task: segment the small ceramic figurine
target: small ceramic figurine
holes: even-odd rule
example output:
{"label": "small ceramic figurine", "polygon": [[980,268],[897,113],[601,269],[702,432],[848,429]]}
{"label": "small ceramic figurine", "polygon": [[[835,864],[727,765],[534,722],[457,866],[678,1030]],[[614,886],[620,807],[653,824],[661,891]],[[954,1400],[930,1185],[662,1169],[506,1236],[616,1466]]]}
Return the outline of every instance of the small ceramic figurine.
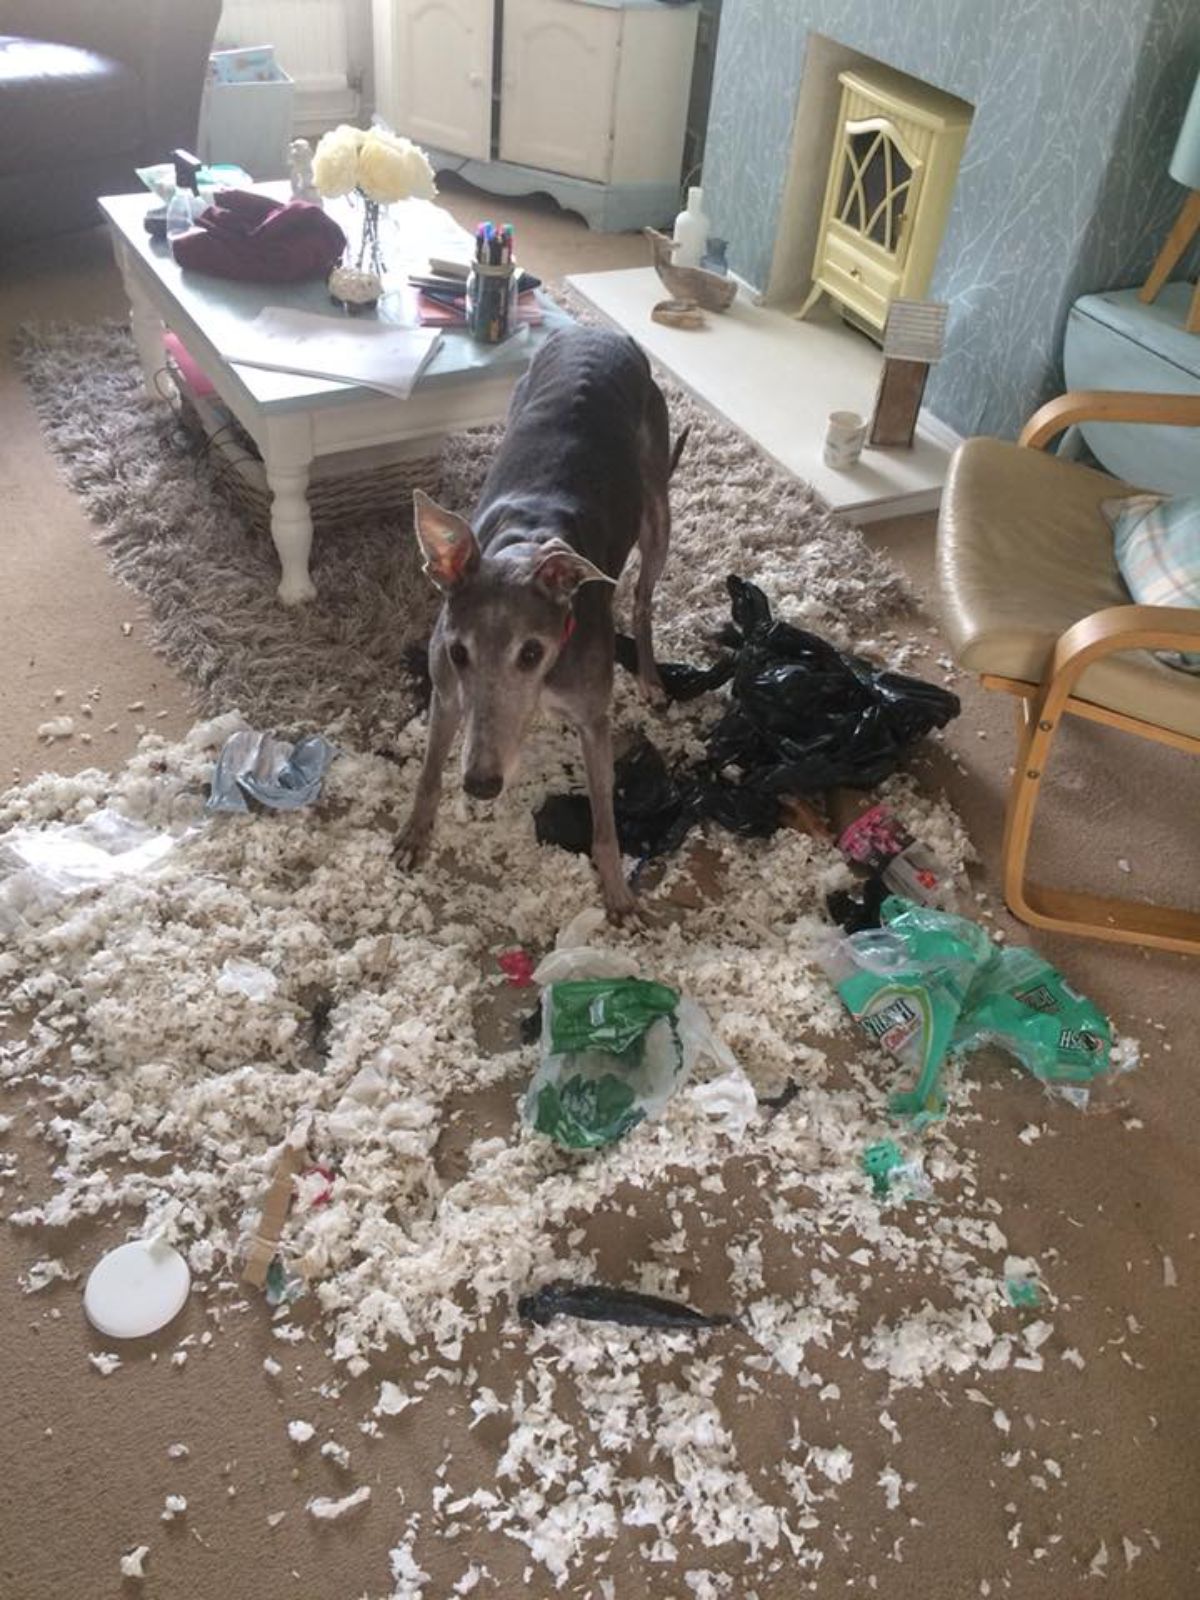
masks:
{"label": "small ceramic figurine", "polygon": [[289,175],[293,198],[320,205],[322,201],[314,181],[313,170],[313,149],[306,139],[296,139],[289,144]]}

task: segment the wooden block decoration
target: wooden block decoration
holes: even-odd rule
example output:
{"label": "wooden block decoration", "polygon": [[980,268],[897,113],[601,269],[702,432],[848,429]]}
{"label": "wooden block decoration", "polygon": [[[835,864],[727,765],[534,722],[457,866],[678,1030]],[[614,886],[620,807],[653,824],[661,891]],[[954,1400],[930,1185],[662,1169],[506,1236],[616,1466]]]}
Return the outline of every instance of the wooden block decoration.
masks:
{"label": "wooden block decoration", "polygon": [[943,353],[947,306],[943,303],[895,300],[890,306],[884,332],[884,360],[869,435],[869,445],[876,447],[911,447],[930,367]]}
{"label": "wooden block decoration", "polygon": [[307,1128],[294,1131],[284,1143],[271,1182],[264,1200],[256,1230],[249,1240],[244,1257],[242,1279],[259,1289],[264,1286],[271,1261],[275,1255],[292,1200],[294,1178],[307,1161]]}
{"label": "wooden block decoration", "polygon": [[870,446],[911,448],[929,369],[928,363],[894,358],[884,358],[868,439]]}
{"label": "wooden block decoration", "polygon": [[891,302],[884,331],[883,348],[884,356],[933,364],[940,359],[944,351],[945,329],[948,307],[946,303],[902,300],[898,299]]}

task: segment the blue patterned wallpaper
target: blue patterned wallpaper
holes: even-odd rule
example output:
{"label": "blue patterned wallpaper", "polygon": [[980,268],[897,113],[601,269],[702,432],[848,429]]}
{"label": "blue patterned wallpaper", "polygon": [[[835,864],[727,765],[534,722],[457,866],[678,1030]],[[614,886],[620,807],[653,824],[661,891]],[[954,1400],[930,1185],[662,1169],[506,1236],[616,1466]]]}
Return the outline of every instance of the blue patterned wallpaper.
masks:
{"label": "blue patterned wallpaper", "polygon": [[1037,404],[1062,385],[1059,360],[1066,311],[1078,294],[1142,279],[1185,195],[1165,170],[1200,61],[1200,4],[1195,0],[893,0],[724,0],[704,170],[705,199],[715,232],[730,239],[730,265],[754,285],[766,285],[791,149],[793,122],[808,34],[823,34],[970,101],[976,110],[930,295],[951,303],[946,355],[930,378],[928,405],[961,433],[1014,434]]}

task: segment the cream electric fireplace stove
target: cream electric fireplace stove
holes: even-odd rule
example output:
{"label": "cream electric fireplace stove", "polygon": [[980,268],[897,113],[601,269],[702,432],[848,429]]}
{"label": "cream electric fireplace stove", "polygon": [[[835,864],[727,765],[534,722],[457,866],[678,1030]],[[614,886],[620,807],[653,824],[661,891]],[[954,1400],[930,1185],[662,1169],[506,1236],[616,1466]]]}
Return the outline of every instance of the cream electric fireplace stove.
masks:
{"label": "cream electric fireplace stove", "polygon": [[949,210],[953,187],[972,114],[968,103],[881,65],[840,72],[841,96],[838,125],[814,261],[812,290],[799,314],[805,316],[824,292],[838,302],[846,318],[876,337],[881,336],[890,303],[895,298],[919,300],[927,290]]}

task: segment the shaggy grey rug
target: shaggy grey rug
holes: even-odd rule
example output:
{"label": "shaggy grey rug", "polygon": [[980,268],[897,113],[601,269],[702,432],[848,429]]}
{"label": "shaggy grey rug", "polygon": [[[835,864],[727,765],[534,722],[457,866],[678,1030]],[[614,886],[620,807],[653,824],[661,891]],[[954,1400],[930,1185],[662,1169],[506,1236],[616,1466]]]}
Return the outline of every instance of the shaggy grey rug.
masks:
{"label": "shaggy grey rug", "polygon": [[[144,598],[156,647],[196,686],[199,707],[213,712],[236,707],[255,725],[321,728],[334,723],[361,739],[389,738],[411,715],[422,694],[410,661],[429,634],[436,598],[420,572],[407,511],[315,537],[312,567],[320,598],[311,606],[287,611],[276,602],[277,563],[269,537],[253,531],[228,496],[205,452],[168,406],[146,399],[130,336],[123,323],[25,327],[16,350],[52,450],[94,520],[115,573]],[[661,658],[705,658],[708,636],[727,616],[723,576],[735,570],[763,585],[783,614],[844,641],[871,635],[883,617],[907,603],[903,583],[896,571],[826,510],[811,490],[774,467],[751,442],[673,384],[662,379],[676,432],[690,423],[692,434],[673,485],[673,549],[656,599]],[[441,497],[454,508],[470,510],[500,435],[499,427],[456,435],[443,450]]]}

